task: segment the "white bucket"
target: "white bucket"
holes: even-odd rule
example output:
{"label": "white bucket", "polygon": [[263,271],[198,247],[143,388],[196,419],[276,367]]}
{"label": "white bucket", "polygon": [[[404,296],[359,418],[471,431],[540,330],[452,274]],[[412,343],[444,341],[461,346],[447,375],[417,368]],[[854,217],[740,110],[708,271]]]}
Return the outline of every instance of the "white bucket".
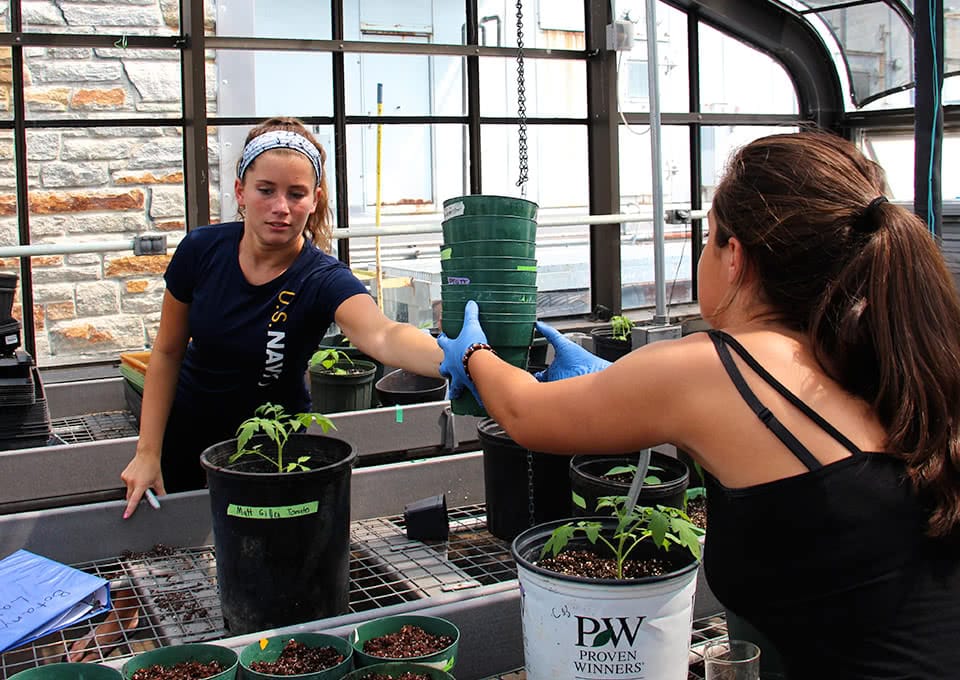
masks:
{"label": "white bucket", "polygon": [[[687,680],[693,609],[698,562],[682,560],[675,571],[663,576],[629,580],[579,578],[553,573],[536,566],[543,545],[554,528],[569,520],[561,520],[535,526],[520,534],[513,543],[513,552],[517,565],[520,585],[526,680]],[[681,556],[686,553],[679,547],[669,554]]]}

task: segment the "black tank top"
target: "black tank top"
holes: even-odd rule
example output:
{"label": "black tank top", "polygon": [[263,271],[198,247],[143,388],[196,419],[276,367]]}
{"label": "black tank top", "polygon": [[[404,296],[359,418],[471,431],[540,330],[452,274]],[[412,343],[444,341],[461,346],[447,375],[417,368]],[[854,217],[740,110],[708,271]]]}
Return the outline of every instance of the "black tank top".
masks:
{"label": "black tank top", "polygon": [[[906,481],[904,463],[892,454],[861,452],[856,446],[767,372],[735,339],[720,331],[709,332],[723,365],[746,403],[775,435],[809,470],[804,474],[740,489],[729,489],[707,474],[708,527],[704,565],[709,585],[720,601],[767,636],[780,654],[789,680],[858,679],[960,679],[960,559],[955,543],[947,545],[924,536],[929,510]],[[782,425],[749,388],[727,349],[732,348],[754,372],[848,450],[851,456],[824,466]]]}

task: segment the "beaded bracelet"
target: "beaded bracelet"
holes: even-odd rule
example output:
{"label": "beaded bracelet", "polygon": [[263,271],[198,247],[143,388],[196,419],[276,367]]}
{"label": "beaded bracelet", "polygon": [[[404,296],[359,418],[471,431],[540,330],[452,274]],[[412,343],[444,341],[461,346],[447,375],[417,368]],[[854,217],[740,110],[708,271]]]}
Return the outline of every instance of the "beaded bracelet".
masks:
{"label": "beaded bracelet", "polygon": [[474,352],[480,350],[487,350],[496,355],[496,353],[490,345],[486,343],[474,343],[468,347],[464,353],[462,361],[465,373],[467,378],[472,380],[469,373],[468,362]]}

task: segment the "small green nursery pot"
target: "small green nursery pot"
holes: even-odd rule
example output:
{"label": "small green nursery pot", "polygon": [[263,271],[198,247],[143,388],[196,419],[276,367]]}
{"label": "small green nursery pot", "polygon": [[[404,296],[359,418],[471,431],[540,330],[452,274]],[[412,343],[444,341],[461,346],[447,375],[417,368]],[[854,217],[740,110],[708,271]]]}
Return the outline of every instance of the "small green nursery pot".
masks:
{"label": "small green nursery pot", "polygon": [[[336,636],[320,633],[300,633],[266,638],[266,645],[262,647],[259,640],[242,649],[239,656],[242,677],[257,680],[270,680],[280,677],[302,680],[340,680],[353,668],[353,647],[345,640]],[[274,663],[279,658],[286,644],[291,638],[311,648],[332,647],[345,658],[338,665],[318,671],[290,676],[258,672],[251,668],[251,664],[258,662]]]}
{"label": "small green nursery pot", "polygon": [[121,680],[122,676],[120,672],[110,667],[92,663],[54,663],[24,670],[11,676],[8,680]]}
{"label": "small green nursery pot", "polygon": [[[349,641],[354,650],[354,661],[357,668],[392,662],[418,664],[442,671],[450,671],[455,664],[460,635],[459,628],[449,621],[438,617],[419,615],[396,615],[375,619],[361,624],[349,635]],[[370,655],[362,650],[365,642],[378,637],[398,632],[403,626],[408,624],[416,626],[433,635],[448,635],[454,640],[448,647],[431,654],[417,657],[401,658],[388,658]]]}
{"label": "small green nursery pot", "polygon": [[381,663],[355,670],[345,677],[345,680],[362,680],[376,674],[382,674],[390,677],[399,678],[405,673],[427,675],[433,680],[455,680],[453,675],[441,670],[420,664],[408,663]]}
{"label": "small green nursery pot", "polygon": [[220,663],[224,670],[217,674],[210,676],[205,680],[232,680],[236,677],[238,666],[238,655],[231,649],[218,645],[202,643],[176,645],[155,649],[139,654],[125,663],[122,668],[122,673],[124,680],[132,680],[133,676],[136,671],[156,665],[170,667],[180,663],[195,661],[205,663],[216,661]]}

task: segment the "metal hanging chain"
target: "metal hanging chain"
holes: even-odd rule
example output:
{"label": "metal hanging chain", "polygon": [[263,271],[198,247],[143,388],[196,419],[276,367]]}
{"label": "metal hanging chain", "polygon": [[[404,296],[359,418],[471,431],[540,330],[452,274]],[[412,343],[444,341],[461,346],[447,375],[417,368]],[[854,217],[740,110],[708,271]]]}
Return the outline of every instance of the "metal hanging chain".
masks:
{"label": "metal hanging chain", "polygon": [[528,151],[524,67],[523,46],[523,0],[517,0],[516,6],[517,40],[517,87],[518,117],[519,121],[518,132],[519,174],[516,186],[521,187],[521,196],[526,197],[526,184],[528,180]]}

